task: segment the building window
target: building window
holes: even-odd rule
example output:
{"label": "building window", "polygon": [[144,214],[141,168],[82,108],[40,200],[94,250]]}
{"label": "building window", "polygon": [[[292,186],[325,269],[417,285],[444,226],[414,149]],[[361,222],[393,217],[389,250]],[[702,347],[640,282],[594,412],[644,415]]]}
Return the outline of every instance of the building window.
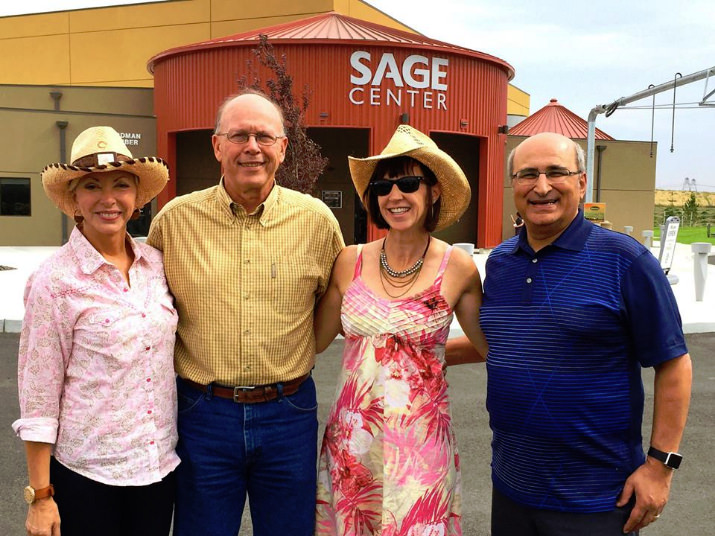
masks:
{"label": "building window", "polygon": [[31,216],[31,203],[30,178],[0,178],[0,216]]}

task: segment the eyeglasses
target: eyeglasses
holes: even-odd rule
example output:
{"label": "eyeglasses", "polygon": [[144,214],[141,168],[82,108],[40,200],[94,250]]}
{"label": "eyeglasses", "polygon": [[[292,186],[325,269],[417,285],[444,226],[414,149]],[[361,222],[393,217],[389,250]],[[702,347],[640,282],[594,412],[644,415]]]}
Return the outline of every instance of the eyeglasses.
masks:
{"label": "eyeglasses", "polygon": [[541,174],[545,175],[549,183],[556,184],[565,182],[568,177],[582,173],[584,172],[580,170],[575,171],[571,171],[565,168],[555,167],[542,171],[532,168],[523,169],[512,175],[512,179],[515,179],[520,185],[529,184],[535,184]]}
{"label": "eyeglasses", "polygon": [[231,142],[235,144],[244,144],[248,142],[251,136],[253,136],[258,144],[262,146],[271,146],[275,144],[278,139],[286,137],[287,136],[275,136],[265,133],[246,132],[244,131],[236,130],[222,133],[216,133],[215,136],[224,136]]}
{"label": "eyeglasses", "polygon": [[394,181],[386,179],[380,179],[370,182],[369,186],[374,193],[378,196],[383,196],[387,195],[392,191],[393,185],[397,185],[399,190],[404,193],[415,193],[419,188],[420,182],[424,180],[424,177],[418,176],[404,176]]}

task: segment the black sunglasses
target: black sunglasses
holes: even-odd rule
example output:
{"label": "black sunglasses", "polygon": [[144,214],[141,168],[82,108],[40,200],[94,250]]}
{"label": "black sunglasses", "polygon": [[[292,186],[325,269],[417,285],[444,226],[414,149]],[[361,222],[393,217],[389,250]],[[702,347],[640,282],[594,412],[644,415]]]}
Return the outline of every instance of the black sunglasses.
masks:
{"label": "black sunglasses", "polygon": [[383,196],[387,195],[391,192],[393,185],[397,185],[400,191],[404,193],[414,193],[419,189],[420,182],[424,180],[424,177],[418,176],[404,176],[394,181],[386,179],[380,179],[370,182],[369,187],[377,196]]}

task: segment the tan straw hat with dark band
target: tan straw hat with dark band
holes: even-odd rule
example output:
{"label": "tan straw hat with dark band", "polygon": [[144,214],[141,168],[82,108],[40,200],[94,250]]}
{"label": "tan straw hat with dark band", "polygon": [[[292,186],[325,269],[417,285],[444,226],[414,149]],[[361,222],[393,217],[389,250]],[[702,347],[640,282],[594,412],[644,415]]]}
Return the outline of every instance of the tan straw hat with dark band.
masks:
{"label": "tan straw hat with dark band", "polygon": [[41,173],[42,183],[46,193],[62,212],[70,216],[74,216],[75,206],[73,194],[69,189],[70,182],[91,173],[97,173],[120,170],[130,173],[138,177],[137,194],[137,208],[141,208],[163,190],[169,178],[168,165],[158,157],[148,157],[134,158],[120,136],[113,128],[105,126],[90,127],[78,135],[73,144],[71,152],[71,164],[57,163],[46,166]]}
{"label": "tan straw hat with dark band", "polygon": [[441,207],[436,230],[444,229],[459,219],[469,205],[471,197],[471,189],[465,174],[456,162],[445,152],[438,148],[434,141],[421,132],[408,125],[400,125],[395,132],[387,145],[379,155],[363,158],[348,157],[351,176],[356,189],[362,199],[379,160],[403,156],[407,156],[415,159],[427,167],[434,173],[441,188]]}

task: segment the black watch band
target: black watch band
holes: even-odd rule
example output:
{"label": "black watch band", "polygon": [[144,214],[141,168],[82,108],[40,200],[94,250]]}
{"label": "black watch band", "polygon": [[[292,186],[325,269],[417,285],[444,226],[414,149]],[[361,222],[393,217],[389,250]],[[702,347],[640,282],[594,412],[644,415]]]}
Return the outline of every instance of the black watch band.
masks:
{"label": "black watch band", "polygon": [[657,449],[651,446],[648,451],[648,456],[658,460],[668,467],[674,469],[678,469],[682,461],[683,457],[681,454],[673,452],[664,452]]}

